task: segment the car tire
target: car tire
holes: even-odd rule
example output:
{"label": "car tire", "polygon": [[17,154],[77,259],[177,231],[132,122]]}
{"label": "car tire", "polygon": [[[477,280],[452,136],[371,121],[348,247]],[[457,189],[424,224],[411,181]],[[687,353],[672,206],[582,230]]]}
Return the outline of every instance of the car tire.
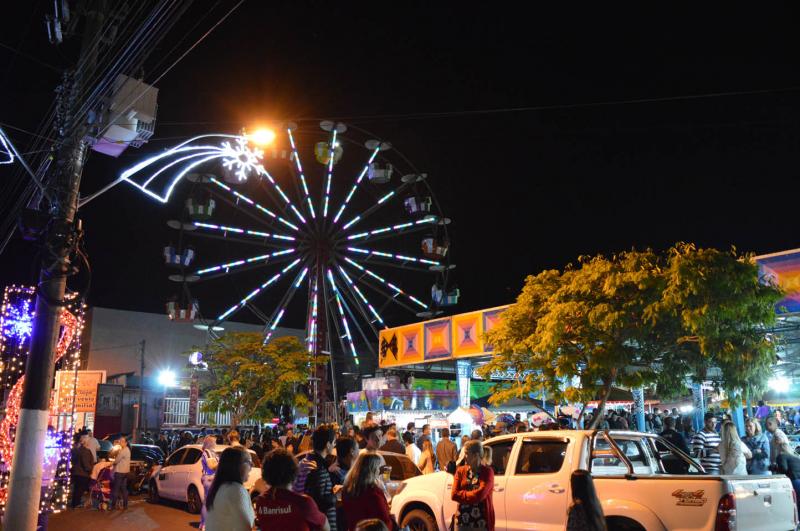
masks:
{"label": "car tire", "polygon": [[401,527],[407,527],[412,531],[438,531],[438,527],[435,518],[427,511],[423,509],[413,509],[404,516],[402,520]]}
{"label": "car tire", "polygon": [[187,509],[190,514],[200,514],[202,507],[202,502],[199,493],[197,489],[194,485],[190,485],[187,492]]}
{"label": "car tire", "polygon": [[625,517],[610,517],[606,519],[608,531],[645,531],[645,528],[635,521]]}
{"label": "car tire", "polygon": [[160,498],[157,485],[155,481],[151,480],[149,484],[148,491],[148,501],[151,503],[156,504],[160,503]]}

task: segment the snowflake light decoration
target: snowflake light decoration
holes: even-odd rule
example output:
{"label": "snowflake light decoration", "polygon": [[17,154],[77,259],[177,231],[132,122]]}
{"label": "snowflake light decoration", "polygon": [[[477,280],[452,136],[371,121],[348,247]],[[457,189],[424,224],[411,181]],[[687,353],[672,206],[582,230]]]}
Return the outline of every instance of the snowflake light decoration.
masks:
{"label": "snowflake light decoration", "polygon": [[260,174],[264,172],[263,166],[260,162],[263,157],[263,151],[257,148],[251,149],[248,144],[248,141],[243,137],[238,137],[234,146],[228,141],[222,142],[223,156],[222,164],[225,168],[230,170],[234,170],[237,178],[241,181],[245,181],[250,173]]}
{"label": "snowflake light decoration", "polygon": [[19,342],[29,338],[32,332],[34,315],[30,307],[30,301],[24,301],[18,306],[10,306],[3,320],[3,334],[7,337],[15,337]]}

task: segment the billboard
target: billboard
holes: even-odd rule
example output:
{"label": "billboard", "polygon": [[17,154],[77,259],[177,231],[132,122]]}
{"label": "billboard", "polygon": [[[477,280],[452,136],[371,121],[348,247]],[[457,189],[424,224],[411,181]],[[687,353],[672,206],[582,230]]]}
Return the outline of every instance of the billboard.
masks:
{"label": "billboard", "polygon": [[485,355],[491,352],[491,346],[484,342],[483,335],[497,324],[502,313],[508,306],[503,306],[391,328],[380,330],[379,347],[379,366],[383,368]]}
{"label": "billboard", "polygon": [[[56,372],[56,395],[59,402],[63,401],[66,403],[69,399],[74,388],[75,393],[74,413],[94,413],[96,408],[97,390],[97,385],[105,382],[106,375],[106,371],[102,370],[95,370],[61,371]],[[68,406],[72,406],[71,402]]]}
{"label": "billboard", "polygon": [[762,280],[773,282],[786,291],[786,297],[776,305],[776,312],[780,314],[800,313],[800,248],[786,251],[754,257],[759,269],[759,275]]}

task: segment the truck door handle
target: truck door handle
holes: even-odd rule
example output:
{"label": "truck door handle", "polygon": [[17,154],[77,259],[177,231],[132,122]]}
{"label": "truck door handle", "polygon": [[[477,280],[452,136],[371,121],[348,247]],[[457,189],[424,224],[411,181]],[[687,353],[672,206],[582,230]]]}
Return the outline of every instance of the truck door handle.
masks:
{"label": "truck door handle", "polygon": [[565,492],[565,488],[554,485],[549,488],[548,491],[552,493],[559,494],[560,494]]}
{"label": "truck door handle", "polygon": [[447,484],[446,486],[446,490],[451,490],[452,488],[452,484]]}
{"label": "truck door handle", "polygon": [[496,492],[503,492],[504,490],[504,488],[500,486],[495,485],[493,489],[495,493]]}

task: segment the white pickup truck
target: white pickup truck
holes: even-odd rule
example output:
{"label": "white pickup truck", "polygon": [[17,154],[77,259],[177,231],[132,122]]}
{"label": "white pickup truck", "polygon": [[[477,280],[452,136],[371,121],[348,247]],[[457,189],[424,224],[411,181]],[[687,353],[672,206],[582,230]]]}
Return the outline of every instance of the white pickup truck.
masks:
{"label": "white pickup truck", "polygon": [[[485,442],[493,451],[493,467],[496,471],[493,497],[497,531],[538,530],[564,530],[570,499],[570,475],[577,468],[591,471],[610,531],[746,530],[779,531],[795,530],[798,526],[795,494],[789,479],[784,476],[729,476],[707,475],[699,464],[658,436],[636,432],[618,431],[567,430],[525,433],[496,437]],[[453,476],[443,471],[406,480],[403,489],[392,499],[391,510],[397,521],[415,531],[434,531],[448,528],[457,504],[451,500]]]}

